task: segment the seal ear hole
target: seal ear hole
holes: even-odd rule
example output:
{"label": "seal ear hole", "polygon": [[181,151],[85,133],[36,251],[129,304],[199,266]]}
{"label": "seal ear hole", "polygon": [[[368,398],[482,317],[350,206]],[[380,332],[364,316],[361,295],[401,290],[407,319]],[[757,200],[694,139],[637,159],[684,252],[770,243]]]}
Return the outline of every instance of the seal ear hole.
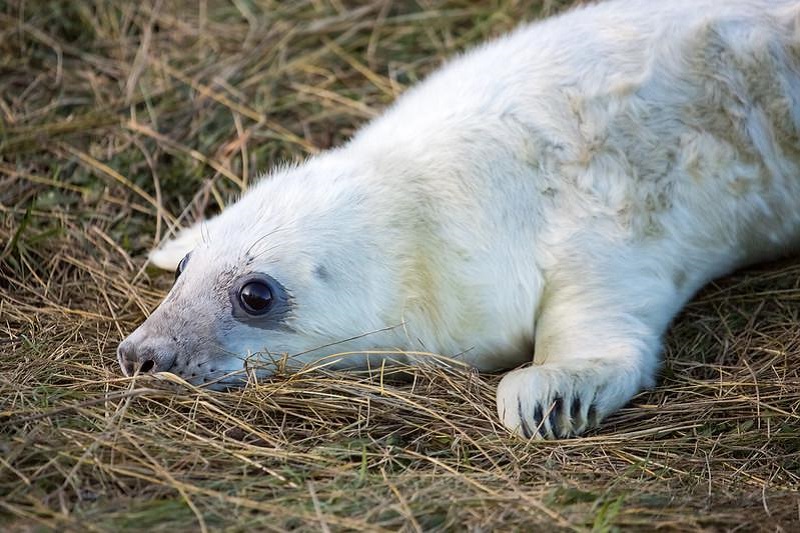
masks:
{"label": "seal ear hole", "polygon": [[145,373],[149,372],[154,368],[155,364],[154,360],[150,359],[148,359],[142,363],[140,370],[141,372]]}
{"label": "seal ear hole", "polygon": [[328,271],[324,265],[319,265],[315,268],[314,273],[317,278],[323,281],[329,281],[330,275]]}

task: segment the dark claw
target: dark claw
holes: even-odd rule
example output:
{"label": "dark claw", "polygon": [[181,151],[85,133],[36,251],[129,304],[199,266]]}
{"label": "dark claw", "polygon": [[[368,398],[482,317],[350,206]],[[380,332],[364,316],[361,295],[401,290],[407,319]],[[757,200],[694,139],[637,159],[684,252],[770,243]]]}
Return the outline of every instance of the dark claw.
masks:
{"label": "dark claw", "polygon": [[534,410],[533,416],[533,420],[537,430],[540,430],[542,426],[543,416],[543,410],[540,404],[537,404]]}
{"label": "dark claw", "polygon": [[588,422],[588,427],[595,427],[597,424],[597,412],[595,404],[591,404],[588,410],[588,416],[587,414]]}
{"label": "dark claw", "polygon": [[553,402],[554,404],[553,411],[559,413],[557,414],[561,414],[563,413],[564,403],[563,399],[560,395],[556,395]]}
{"label": "dark claw", "polygon": [[574,396],[572,402],[570,410],[570,416],[572,420],[577,420],[579,416],[581,409],[581,401],[579,396]]}
{"label": "dark claw", "polygon": [[518,413],[521,423],[521,427],[523,435],[525,438],[529,439],[533,436],[533,432],[531,430],[524,417],[520,400],[518,398]]}
{"label": "dark claw", "polygon": [[556,396],[553,401],[548,418],[548,422],[550,427],[551,432],[557,437],[560,438],[560,433],[558,430],[558,418],[563,408],[563,400],[560,396]]}

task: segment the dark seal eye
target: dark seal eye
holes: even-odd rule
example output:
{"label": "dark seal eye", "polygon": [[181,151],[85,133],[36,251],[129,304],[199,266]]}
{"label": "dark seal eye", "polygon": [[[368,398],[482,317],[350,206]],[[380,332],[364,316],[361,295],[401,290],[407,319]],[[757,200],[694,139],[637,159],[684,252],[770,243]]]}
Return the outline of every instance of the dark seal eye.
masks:
{"label": "dark seal eye", "polygon": [[191,253],[191,252],[187,254],[183,257],[183,258],[179,263],[176,269],[175,274],[175,280],[179,279],[178,278],[185,269],[190,257]]}
{"label": "dark seal eye", "polygon": [[255,315],[260,315],[265,313],[270,309],[273,299],[272,291],[268,285],[261,281],[252,281],[243,285],[239,293],[239,300],[242,307],[248,314]]}
{"label": "dark seal eye", "polygon": [[228,290],[231,314],[234,319],[251,327],[269,330],[290,329],[288,324],[293,306],[293,301],[291,295],[281,283],[269,275],[262,272],[248,272],[233,281]]}

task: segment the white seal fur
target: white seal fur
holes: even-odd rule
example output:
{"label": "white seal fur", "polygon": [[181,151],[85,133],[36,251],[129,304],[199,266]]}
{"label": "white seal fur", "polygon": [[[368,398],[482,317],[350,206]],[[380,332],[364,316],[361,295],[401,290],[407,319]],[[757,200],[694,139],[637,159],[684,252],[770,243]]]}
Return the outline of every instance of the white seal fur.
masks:
{"label": "white seal fur", "polygon": [[[127,373],[143,361],[147,369],[172,371],[195,383],[233,384],[247,360],[285,357],[292,365],[310,363],[335,352],[337,367],[364,367],[368,350],[402,350],[411,364],[430,359],[415,352],[444,354],[489,372],[521,366],[504,376],[497,392],[498,414],[508,428],[525,436],[558,437],[578,435],[655,382],[663,333],[679,309],[705,283],[742,265],[791,253],[800,245],[800,0],[619,0],[574,10],[556,18],[532,24],[459,57],[421,83],[344,145],[294,167],[277,169],[217,217],[185,231],[150,255],[154,265],[174,269],[185,253],[194,250],[170,294],[146,322],[120,345],[119,358]],[[278,310],[253,319],[238,309],[236,289],[245,277],[265,274],[276,284]]]}

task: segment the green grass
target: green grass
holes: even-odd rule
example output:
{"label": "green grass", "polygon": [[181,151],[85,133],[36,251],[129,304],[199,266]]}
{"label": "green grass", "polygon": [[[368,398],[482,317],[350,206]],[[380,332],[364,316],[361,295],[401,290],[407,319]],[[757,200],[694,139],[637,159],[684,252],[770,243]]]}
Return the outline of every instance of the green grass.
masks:
{"label": "green grass", "polygon": [[8,530],[358,530],[786,530],[800,529],[800,262],[791,260],[738,273],[707,288],[686,309],[668,334],[665,367],[658,389],[644,393],[587,438],[560,442],[525,442],[506,433],[496,419],[493,394],[498,378],[457,369],[413,370],[413,383],[364,374],[309,374],[287,376],[230,394],[185,389],[167,380],[122,378],[115,359],[116,344],[160,302],[172,276],[143,266],[145,253],[175,227],[217,212],[273,163],[296,161],[341,142],[410,85],[462,49],[513,28],[518,23],[569,7],[570,1],[403,1],[364,3],[338,0],[153,2],[14,0],[0,5],[0,528]]}

